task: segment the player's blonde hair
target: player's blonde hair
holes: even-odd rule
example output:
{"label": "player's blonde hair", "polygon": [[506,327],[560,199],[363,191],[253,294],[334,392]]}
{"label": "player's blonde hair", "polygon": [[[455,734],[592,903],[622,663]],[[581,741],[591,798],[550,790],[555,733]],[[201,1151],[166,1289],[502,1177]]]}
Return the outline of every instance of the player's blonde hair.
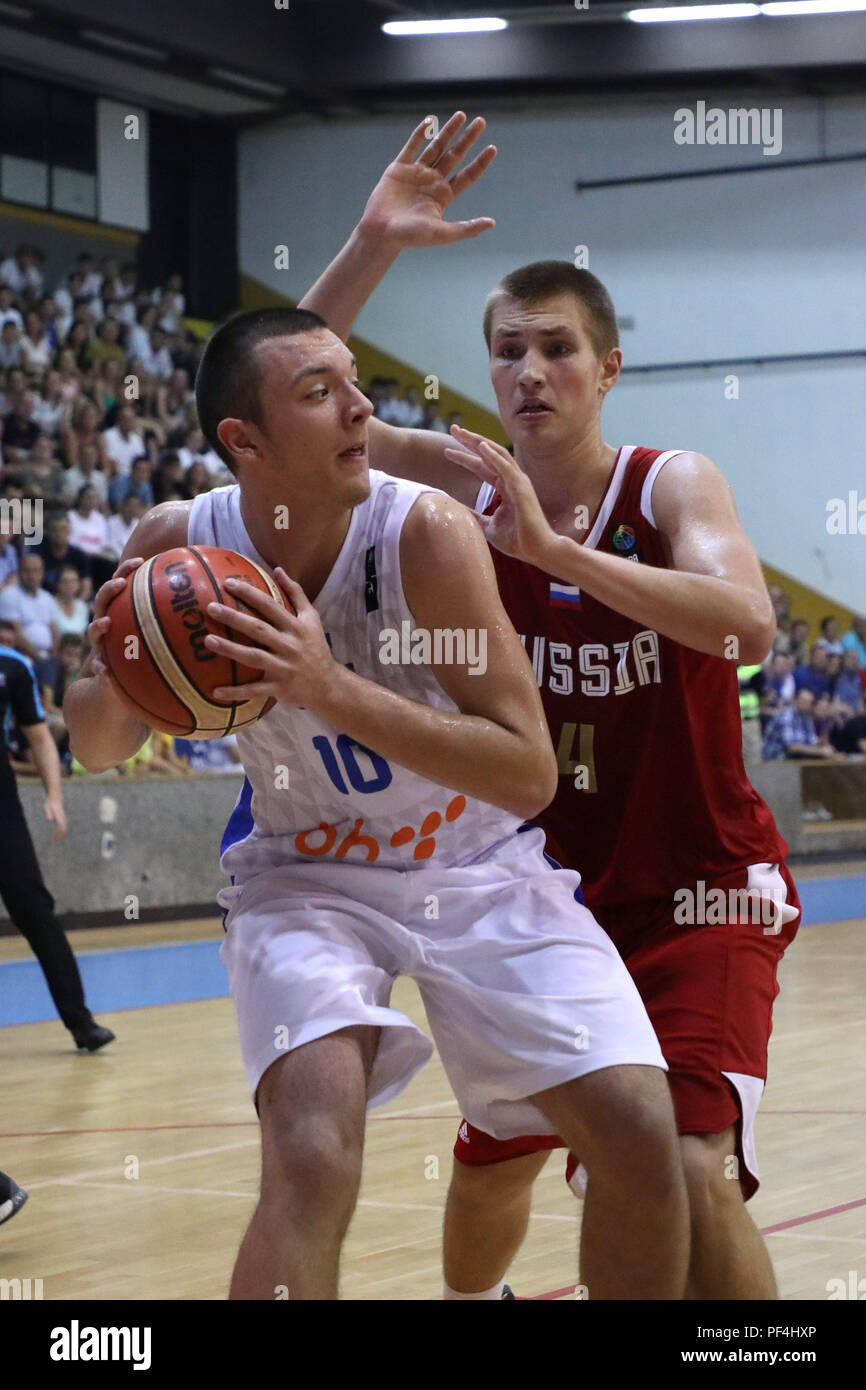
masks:
{"label": "player's blonde hair", "polygon": [[484,311],[483,328],[486,344],[490,350],[493,316],[497,305],[507,298],[514,299],[525,305],[534,305],[554,295],[565,293],[571,294],[587,311],[589,337],[596,356],[602,361],[610,350],[619,346],[619,341],[614,305],[607,290],[600,280],[589,272],[563,260],[547,260],[530,263],[508,274],[488,295]]}

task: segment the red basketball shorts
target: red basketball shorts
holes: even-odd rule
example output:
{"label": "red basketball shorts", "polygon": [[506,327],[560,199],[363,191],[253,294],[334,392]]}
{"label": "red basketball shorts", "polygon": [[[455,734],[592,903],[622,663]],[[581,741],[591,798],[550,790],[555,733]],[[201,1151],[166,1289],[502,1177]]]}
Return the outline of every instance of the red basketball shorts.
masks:
{"label": "red basketball shorts", "polygon": [[[754,1142],[754,1121],[767,1073],[767,1055],[779,962],[800,925],[800,902],[786,865],[752,865],[697,887],[691,907],[672,898],[595,910],[595,916],[616,944],[640,993],[666,1059],[678,1129],[681,1134],[715,1134],[735,1126],[740,1181],[747,1200],[757,1189],[759,1181]],[[463,1121],[454,1150],[455,1158],[467,1164],[488,1164],[565,1145],[553,1136],[530,1136],[499,1142]],[[578,1161],[570,1154],[566,1177],[571,1180]]]}

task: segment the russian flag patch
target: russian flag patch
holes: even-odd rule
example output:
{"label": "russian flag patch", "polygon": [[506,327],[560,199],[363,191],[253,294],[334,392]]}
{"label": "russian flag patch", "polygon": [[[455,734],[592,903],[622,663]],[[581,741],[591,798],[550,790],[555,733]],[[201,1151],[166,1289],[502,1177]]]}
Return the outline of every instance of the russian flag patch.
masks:
{"label": "russian flag patch", "polygon": [[549,588],[549,597],[550,605],[554,607],[581,607],[581,597],[579,588],[551,580]]}

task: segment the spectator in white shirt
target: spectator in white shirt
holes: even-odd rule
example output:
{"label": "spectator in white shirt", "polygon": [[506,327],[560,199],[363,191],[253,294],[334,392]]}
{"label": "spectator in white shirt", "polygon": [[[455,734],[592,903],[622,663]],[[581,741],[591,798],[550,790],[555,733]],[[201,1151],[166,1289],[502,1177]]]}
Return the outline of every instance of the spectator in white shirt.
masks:
{"label": "spectator in white shirt", "polygon": [[51,369],[46,376],[41,399],[36,404],[32,417],[44,434],[56,436],[68,426],[71,415],[71,404],[65,397],[63,391],[63,383],[59,372]]}
{"label": "spectator in white shirt", "polygon": [[24,323],[23,316],[15,304],[13,291],[8,284],[0,283],[0,325],[4,324],[7,320],[15,323],[19,331],[23,333]]}
{"label": "spectator in white shirt", "polygon": [[88,252],[81,252],[77,258],[77,269],[81,272],[83,279],[81,295],[89,300],[96,298],[100,295],[102,283],[102,276],[96,269],[93,255]]}
{"label": "spectator in white shirt", "polygon": [[842,644],[838,621],[835,617],[829,616],[822,619],[821,624],[821,637],[816,640],[816,645],[822,648],[831,656],[841,656],[844,650]]}
{"label": "spectator in white shirt", "polygon": [[1,519],[0,524],[0,591],[11,583],[17,583],[19,563],[18,553],[12,539],[12,523],[7,519]]}
{"label": "spectator in white shirt", "polygon": [[215,476],[227,471],[225,463],[209,445],[200,427],[189,431],[185,445],[176,450],[185,474],[194,463],[199,462],[203,464],[211,475]]}
{"label": "spectator in white shirt", "polygon": [[75,306],[82,296],[84,281],[84,275],[76,270],[71,272],[63,283],[56,288],[53,298],[58,312],[71,321],[74,316]]}
{"label": "spectator in white shirt", "polygon": [[71,633],[84,635],[90,621],[90,611],[87,604],[81,597],[82,581],[76,569],[72,566],[63,566],[59,573],[56,598],[58,613],[57,622],[60,636]]}
{"label": "spectator in white shirt", "polygon": [[44,371],[50,366],[53,354],[51,344],[47,336],[40,315],[34,312],[29,312],[26,317],[26,330],[21,340],[22,365],[30,374]]}
{"label": "spectator in white shirt", "polygon": [[98,447],[90,442],[80,445],[78,455],[78,464],[66,470],[64,499],[69,503],[74,502],[83,486],[88,485],[96,492],[100,507],[105,507],[107,503],[107,481],[104,471],[99,467],[100,459]]}
{"label": "spectator in white shirt", "polygon": [[20,331],[13,319],[7,319],[2,324],[0,331],[0,370],[6,371],[10,368],[21,366],[22,362],[21,342]]}
{"label": "spectator in white shirt", "polygon": [[107,456],[113,466],[114,473],[124,476],[130,475],[133,460],[147,451],[142,436],[135,427],[137,420],[136,413],[132,405],[123,405],[117,413],[117,425],[103,433]]}
{"label": "spectator in white shirt", "polygon": [[129,330],[127,345],[128,354],[130,358],[139,358],[147,371],[151,355],[150,333],[157,323],[158,312],[155,306],[151,304],[137,310],[137,320]]}
{"label": "spectator in white shirt", "polygon": [[107,550],[115,559],[119,559],[128,541],[145,510],[144,503],[136,496],[130,493],[120,504],[119,512],[110,516],[107,525]]}
{"label": "spectator in white shirt", "polygon": [[0,592],[0,617],[15,624],[18,649],[33,660],[40,660],[55,653],[59,637],[57,621],[57,605],[52,595],[42,587],[44,564],[41,555],[26,551],[19,560],[19,584],[8,586]]}
{"label": "spectator in white shirt", "polygon": [[13,255],[8,257],[0,264],[0,282],[4,282],[17,294],[34,294],[34,278],[32,274],[34,264],[31,248],[25,244],[21,244]]}
{"label": "spectator in white shirt", "polygon": [[143,358],[146,369],[150,375],[165,381],[170,379],[174,370],[174,366],[168,345],[166,332],[157,326],[150,332],[150,353],[149,358]]}
{"label": "spectator in white shirt", "polygon": [[134,299],[137,281],[137,268],[134,262],[127,262],[122,267],[118,279],[116,293],[117,298],[125,301]]}
{"label": "spectator in white shirt", "polygon": [[70,526],[69,544],[81,550],[88,555],[100,555],[105,552],[108,543],[106,515],[99,509],[97,493],[91,485],[85,484],[79,491],[74,508],[67,513]]}

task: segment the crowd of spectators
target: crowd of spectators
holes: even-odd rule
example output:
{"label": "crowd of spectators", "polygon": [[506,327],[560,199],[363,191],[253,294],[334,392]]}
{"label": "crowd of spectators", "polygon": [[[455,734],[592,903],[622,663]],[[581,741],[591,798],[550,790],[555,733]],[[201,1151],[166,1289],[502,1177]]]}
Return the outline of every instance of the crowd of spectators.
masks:
{"label": "crowd of spectators", "polygon": [[437,400],[422,400],[419,388],[414,385],[407,385],[401,389],[397,379],[373,376],[366,392],[373,405],[375,417],[386,423],[402,427],[425,429],[447,434],[452,424],[462,425],[462,414],[456,411],[443,416]]}
{"label": "crowd of spectators", "polygon": [[[193,385],[204,343],[184,325],[186,306],[181,275],[173,274],[158,288],[141,286],[136,265],[82,251],[64,278],[47,293],[41,250],[25,243],[0,261],[0,645],[13,646],[33,661],[47,716],[67,770],[74,769],[61,713],[63,692],[84,661],[93,595],[113,570],[141,515],[158,501],[191,498],[233,479],[198,427]],[[820,758],[833,760],[866,755],[866,618],[857,618],[844,636],[831,615],[811,634],[808,621],[792,616],[789,596],[775,585],[770,591],[777,618],[777,635],[766,663],[739,672],[745,744],[755,759]],[[438,401],[423,399],[418,386],[375,375],[367,388],[377,418],[391,424],[446,433],[462,420],[458,411],[443,417]],[[156,735],[133,764],[168,773],[237,763],[236,749],[197,744],[177,745]],[[22,523],[34,501],[41,503],[41,527],[31,532]]]}
{"label": "crowd of spectators", "polygon": [[760,721],[763,760],[802,759],[846,760],[866,756],[866,617],[854,617],[850,630],[842,634],[837,617],[826,616],[813,634],[807,621],[791,616],[791,598],[778,586],[769,587],[777,621],[777,634],[770,654],[761,668],[741,670],[741,706],[745,725],[753,712]]}
{"label": "crowd of spectators", "polygon": [[[33,661],[46,712],[67,771],[73,768],[61,712],[63,692],[84,661],[93,595],[112,572],[141,515],[157,501],[187,499],[233,479],[198,427],[192,386],[204,344],[184,326],[186,306],[181,275],[174,274],[156,288],[142,286],[135,264],[82,252],[58,285],[46,286],[40,249],[24,243],[0,262],[0,644],[15,648]],[[160,771],[183,770],[192,761],[208,761],[188,749],[175,765],[157,740],[151,740],[139,762]],[[28,763],[23,740],[18,755],[21,771]]]}

